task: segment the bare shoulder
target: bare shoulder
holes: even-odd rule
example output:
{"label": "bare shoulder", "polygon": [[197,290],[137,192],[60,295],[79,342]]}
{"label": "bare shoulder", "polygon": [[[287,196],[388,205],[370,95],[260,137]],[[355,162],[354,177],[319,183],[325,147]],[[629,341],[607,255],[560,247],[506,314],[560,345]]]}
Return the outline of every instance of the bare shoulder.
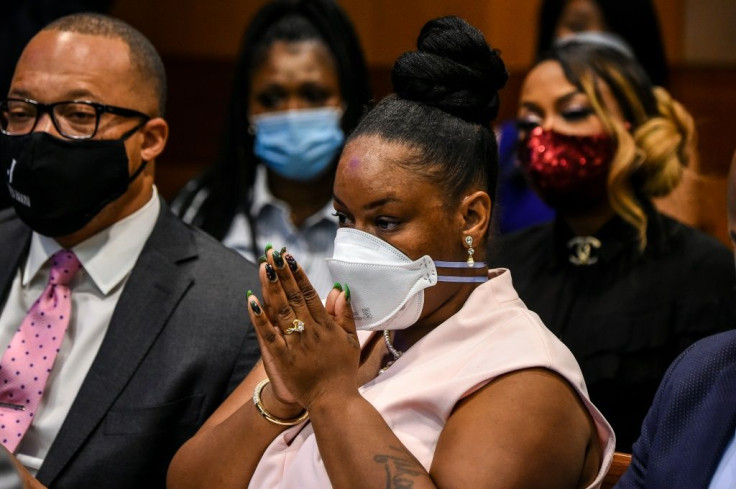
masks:
{"label": "bare shoulder", "polygon": [[430,472],[438,487],[445,489],[465,487],[486,488],[530,488],[563,489],[584,488],[595,479],[602,459],[601,449],[594,422],[574,388],[558,374],[547,369],[535,368],[510,373],[496,379],[463,400],[456,406],[440,436]]}

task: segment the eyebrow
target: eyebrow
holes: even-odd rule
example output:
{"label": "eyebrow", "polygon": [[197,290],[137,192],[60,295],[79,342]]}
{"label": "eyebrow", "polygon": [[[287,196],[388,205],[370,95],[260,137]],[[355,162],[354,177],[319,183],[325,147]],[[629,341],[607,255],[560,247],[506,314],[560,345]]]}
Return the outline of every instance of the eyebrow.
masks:
{"label": "eyebrow", "polygon": [[25,90],[21,89],[11,89],[8,94],[9,97],[17,97],[21,98],[30,99],[31,97],[30,93]]}
{"label": "eyebrow", "polygon": [[73,98],[71,99],[88,98],[96,99],[99,97],[96,97],[93,93],[86,89],[78,89],[67,93],[66,96]]}
{"label": "eyebrow", "polygon": [[[365,210],[370,210],[384,205],[391,202],[400,202],[400,199],[393,197],[385,197],[387,198],[380,199],[369,203],[362,207]],[[333,194],[333,198],[335,202],[344,207],[348,207],[344,203],[340,198]]]}
{"label": "eyebrow", "polygon": [[[77,89],[66,93],[63,101],[76,100],[84,99],[85,100],[91,99],[96,102],[99,99],[93,93],[86,89]],[[8,96],[35,100],[35,99],[30,92],[24,89],[19,89],[15,88],[10,90]],[[46,101],[44,102],[48,103],[50,102]]]}
{"label": "eyebrow", "polygon": [[586,95],[581,91],[577,89],[574,90],[568,93],[557,98],[557,104],[560,105],[567,103],[570,99],[576,96],[581,94]]}
{"label": "eyebrow", "polygon": [[268,91],[274,92],[276,91],[280,92],[284,92],[282,85],[277,83],[269,82],[267,84],[261,87],[253,87],[253,92],[258,94],[263,93],[270,92]]}
{"label": "eyebrow", "polygon": [[531,112],[540,113],[544,111],[535,103],[527,101],[521,101],[520,105],[521,105],[522,108],[526,109]]}
{"label": "eyebrow", "polygon": [[[561,96],[556,99],[555,104],[557,106],[563,105],[569,101],[573,97],[584,93],[577,89],[576,89]],[[520,105],[525,108],[531,111],[538,112],[543,112],[543,110],[540,106],[533,102],[527,101],[522,100]]]}

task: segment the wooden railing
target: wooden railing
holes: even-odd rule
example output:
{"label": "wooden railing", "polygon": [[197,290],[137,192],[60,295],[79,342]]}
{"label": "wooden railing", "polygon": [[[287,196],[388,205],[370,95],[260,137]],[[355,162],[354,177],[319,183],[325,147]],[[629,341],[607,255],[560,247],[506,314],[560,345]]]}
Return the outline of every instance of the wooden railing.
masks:
{"label": "wooden railing", "polygon": [[612,463],[600,489],[611,489],[618,481],[623,474],[627,469],[631,461],[631,455],[626,453],[615,452]]}

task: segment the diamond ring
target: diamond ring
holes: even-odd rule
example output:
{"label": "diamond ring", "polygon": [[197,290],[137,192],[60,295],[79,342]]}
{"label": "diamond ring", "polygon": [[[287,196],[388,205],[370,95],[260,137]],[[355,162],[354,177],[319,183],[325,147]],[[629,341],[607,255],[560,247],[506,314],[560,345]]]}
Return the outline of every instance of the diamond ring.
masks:
{"label": "diamond ring", "polygon": [[293,324],[293,326],[288,328],[284,331],[284,334],[289,335],[295,333],[300,333],[300,334],[304,331],[305,327],[304,322],[298,319],[294,319]]}

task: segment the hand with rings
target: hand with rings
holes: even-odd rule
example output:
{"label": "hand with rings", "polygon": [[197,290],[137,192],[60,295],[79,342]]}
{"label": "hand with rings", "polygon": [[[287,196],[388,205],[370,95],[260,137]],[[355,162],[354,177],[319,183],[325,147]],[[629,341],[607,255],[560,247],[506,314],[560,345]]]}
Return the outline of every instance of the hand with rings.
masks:
{"label": "hand with rings", "polygon": [[250,293],[248,297],[249,315],[257,333],[264,365],[271,383],[274,395],[283,402],[297,402],[307,409],[317,395],[343,392],[347,389],[357,390],[357,376],[360,354],[360,348],[349,302],[350,296],[349,287],[337,284],[330,293],[324,306],[303,270],[286,250],[276,251],[269,245],[260,261],[259,275],[261,280],[262,301]]}

